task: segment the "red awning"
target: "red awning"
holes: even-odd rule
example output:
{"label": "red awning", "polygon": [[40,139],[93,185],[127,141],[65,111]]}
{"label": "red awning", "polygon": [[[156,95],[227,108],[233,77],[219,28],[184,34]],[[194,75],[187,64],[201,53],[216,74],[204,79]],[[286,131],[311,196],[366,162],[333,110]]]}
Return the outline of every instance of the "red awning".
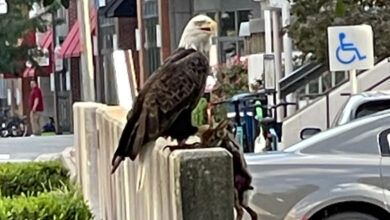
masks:
{"label": "red awning", "polygon": [[35,75],[35,68],[26,68],[22,75],[24,79],[25,78],[30,77],[34,77]]}
{"label": "red awning", "polygon": [[40,68],[40,72],[37,68],[27,67],[24,71],[22,75],[22,77],[26,78],[27,77],[45,76],[50,76],[48,75],[52,72],[51,70],[52,68],[51,63],[49,66],[43,67]]}
{"label": "red awning", "polygon": [[[74,24],[63,43],[59,52],[59,56],[62,57],[66,58],[73,57],[79,57],[81,53],[80,32],[79,21],[77,20]],[[93,7],[90,11],[91,32],[93,34],[96,28],[96,22],[97,20],[95,8],[94,10]]]}
{"label": "red awning", "polygon": [[[37,72],[36,68],[31,67],[27,67],[24,71],[22,75],[22,77],[34,77],[38,75],[43,76],[47,76],[51,71],[52,65],[51,61],[52,63],[51,55],[50,58],[49,66],[43,67],[42,66],[42,70],[44,70],[44,72],[40,72],[40,74],[37,74]],[[53,41],[53,34],[52,29],[50,29],[45,32],[43,37],[38,44],[39,44],[39,46],[48,50],[50,55],[52,50],[51,46]]]}
{"label": "red awning", "polygon": [[39,46],[44,48],[46,49],[50,49],[51,47],[52,42],[53,38],[53,34],[52,29],[50,29],[46,31],[43,37],[39,43]]}

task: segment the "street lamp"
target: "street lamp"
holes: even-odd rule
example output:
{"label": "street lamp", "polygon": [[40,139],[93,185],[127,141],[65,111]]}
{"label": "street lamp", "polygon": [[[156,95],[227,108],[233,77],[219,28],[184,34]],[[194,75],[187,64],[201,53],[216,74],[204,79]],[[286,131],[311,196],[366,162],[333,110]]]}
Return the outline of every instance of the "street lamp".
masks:
{"label": "street lamp", "polygon": [[7,0],[0,0],[0,14],[7,14],[8,12],[8,5],[6,1]]}

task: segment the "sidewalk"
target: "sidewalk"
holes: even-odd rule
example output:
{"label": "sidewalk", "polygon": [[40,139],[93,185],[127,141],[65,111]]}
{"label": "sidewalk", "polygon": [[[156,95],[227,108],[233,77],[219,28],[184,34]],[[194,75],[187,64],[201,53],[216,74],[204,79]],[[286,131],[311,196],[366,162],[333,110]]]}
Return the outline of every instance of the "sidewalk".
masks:
{"label": "sidewalk", "polygon": [[48,157],[60,157],[65,148],[73,146],[73,135],[61,135],[57,136],[50,136],[32,137],[10,138],[0,138],[0,162],[17,161],[31,161],[37,159],[39,156],[47,158]]}

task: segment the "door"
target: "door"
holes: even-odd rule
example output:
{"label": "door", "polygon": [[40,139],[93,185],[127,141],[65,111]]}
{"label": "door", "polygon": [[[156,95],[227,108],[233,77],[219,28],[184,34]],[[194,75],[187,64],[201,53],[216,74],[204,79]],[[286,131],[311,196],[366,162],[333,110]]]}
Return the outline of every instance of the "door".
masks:
{"label": "door", "polygon": [[60,123],[59,124],[61,127],[63,132],[69,132],[71,131],[72,121],[71,101],[70,96],[70,92],[68,91],[62,91],[58,92],[58,111]]}

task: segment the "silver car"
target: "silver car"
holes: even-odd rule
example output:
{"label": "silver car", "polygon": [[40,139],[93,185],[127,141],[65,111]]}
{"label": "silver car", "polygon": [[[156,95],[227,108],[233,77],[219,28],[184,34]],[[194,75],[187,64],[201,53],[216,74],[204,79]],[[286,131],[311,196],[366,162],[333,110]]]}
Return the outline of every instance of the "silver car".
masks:
{"label": "silver car", "polygon": [[317,220],[321,219],[332,220],[390,220],[390,150],[389,146],[390,134],[390,111],[383,111],[321,133],[303,141],[281,152],[262,154],[253,154],[245,155],[253,178],[255,189],[249,204],[255,209],[260,220]]}

